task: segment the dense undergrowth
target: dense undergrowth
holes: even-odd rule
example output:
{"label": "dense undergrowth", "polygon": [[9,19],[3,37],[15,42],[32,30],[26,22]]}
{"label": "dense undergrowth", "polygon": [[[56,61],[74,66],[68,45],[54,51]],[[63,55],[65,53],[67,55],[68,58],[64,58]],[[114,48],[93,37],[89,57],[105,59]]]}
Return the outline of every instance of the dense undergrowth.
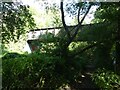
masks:
{"label": "dense undergrowth", "polygon": [[8,59],[8,58],[3,59],[3,73],[2,71],[3,79],[3,87],[4,89],[19,88],[53,88],[55,89],[64,86],[68,84],[71,84],[79,75],[80,71],[80,67],[81,65],[77,62],[67,63],[65,59],[58,56],[53,56],[47,54],[33,53],[26,56],[11,58]]}

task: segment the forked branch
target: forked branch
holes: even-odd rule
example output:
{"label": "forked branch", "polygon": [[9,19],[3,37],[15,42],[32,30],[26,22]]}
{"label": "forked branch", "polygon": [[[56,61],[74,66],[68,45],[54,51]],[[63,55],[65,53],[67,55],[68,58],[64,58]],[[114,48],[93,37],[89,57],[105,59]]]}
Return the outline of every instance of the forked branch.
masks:
{"label": "forked branch", "polygon": [[76,28],[74,28],[75,31],[73,35],[71,36],[70,32],[65,22],[65,19],[63,5],[63,0],[61,0],[60,7],[61,11],[62,19],[63,26],[67,34],[68,38],[67,45],[66,46],[67,48],[72,41],[73,41],[76,36],[78,32],[81,27],[81,25],[83,22],[91,7],[91,5],[88,6],[88,8],[80,22],[79,18],[80,16],[80,11],[82,6],[79,7],[78,14],[78,24]]}

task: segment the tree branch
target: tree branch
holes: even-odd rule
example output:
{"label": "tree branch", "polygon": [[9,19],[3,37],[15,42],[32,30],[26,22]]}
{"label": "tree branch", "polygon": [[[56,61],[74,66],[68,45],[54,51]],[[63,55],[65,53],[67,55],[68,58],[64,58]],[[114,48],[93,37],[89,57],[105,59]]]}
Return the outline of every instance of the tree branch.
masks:
{"label": "tree branch", "polygon": [[61,0],[60,8],[61,10],[62,20],[63,26],[66,32],[69,39],[71,39],[70,33],[67,26],[65,22],[64,12],[63,7],[63,0]]}
{"label": "tree branch", "polygon": [[[86,51],[87,50],[92,48],[98,45],[102,45],[103,43],[109,41],[107,40],[103,40],[101,41],[100,41],[91,45],[87,46],[81,50],[77,52],[70,55],[70,57],[75,57],[75,56],[80,54]],[[115,42],[117,41],[117,38],[111,38],[110,41]]]}
{"label": "tree branch", "polygon": [[75,32],[67,44],[68,47],[69,45],[73,40],[76,36],[78,32],[81,27],[81,25],[89,11],[92,5],[91,4],[88,8],[88,9],[82,19],[78,24],[77,28],[75,28],[76,31]]}
{"label": "tree branch", "polygon": [[75,57],[75,56],[84,52],[87,50],[92,48],[98,45],[100,43],[97,43],[90,45],[77,52],[72,54],[70,57]]}
{"label": "tree branch", "polygon": [[77,20],[78,18],[78,23],[80,23],[79,17],[80,19],[80,13],[81,7],[79,5],[78,14],[78,16]]}
{"label": "tree branch", "polygon": [[88,9],[80,22],[79,22],[75,32],[72,37],[72,39],[74,39],[78,32],[81,26],[81,25],[89,11],[91,7],[91,4],[88,8]]}

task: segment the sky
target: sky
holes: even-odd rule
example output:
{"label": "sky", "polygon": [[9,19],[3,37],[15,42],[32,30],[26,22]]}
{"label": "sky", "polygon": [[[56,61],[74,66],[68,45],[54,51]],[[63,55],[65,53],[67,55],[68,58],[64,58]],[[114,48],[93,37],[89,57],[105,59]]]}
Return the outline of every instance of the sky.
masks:
{"label": "sky", "polygon": [[[27,4],[33,7],[37,10],[39,11],[43,9],[40,9],[43,7],[39,5],[41,4],[42,2],[43,4],[43,1],[46,1],[50,4],[55,3],[60,7],[60,1],[62,0],[45,0],[41,1],[43,0],[20,0],[24,3],[22,4]],[[94,19],[94,14],[90,13],[92,14],[88,14],[88,16],[86,17],[84,22],[87,24],[90,24],[91,20]],[[69,22],[71,21],[71,17],[68,16],[66,17],[67,21],[66,19],[67,22],[65,23],[70,24]],[[90,12],[95,12],[95,11],[97,7],[95,6],[93,6],[90,10]],[[71,0],[64,0],[65,3],[69,3],[67,2]],[[76,2],[79,0],[74,0]],[[38,1],[39,1],[39,2],[38,3]]]}

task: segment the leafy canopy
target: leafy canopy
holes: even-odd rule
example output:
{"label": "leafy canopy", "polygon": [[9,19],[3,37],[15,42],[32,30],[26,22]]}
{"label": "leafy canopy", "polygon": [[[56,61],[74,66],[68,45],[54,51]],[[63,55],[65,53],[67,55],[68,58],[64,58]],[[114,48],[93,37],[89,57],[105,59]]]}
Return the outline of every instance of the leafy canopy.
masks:
{"label": "leafy canopy", "polygon": [[28,9],[30,7],[20,4],[21,3],[7,2],[2,2],[2,6],[1,4],[2,8],[3,17],[2,20],[2,43],[7,43],[11,41],[17,42],[21,35],[25,34],[28,30],[29,29],[31,29],[35,27],[34,19],[33,19],[31,14]]}

